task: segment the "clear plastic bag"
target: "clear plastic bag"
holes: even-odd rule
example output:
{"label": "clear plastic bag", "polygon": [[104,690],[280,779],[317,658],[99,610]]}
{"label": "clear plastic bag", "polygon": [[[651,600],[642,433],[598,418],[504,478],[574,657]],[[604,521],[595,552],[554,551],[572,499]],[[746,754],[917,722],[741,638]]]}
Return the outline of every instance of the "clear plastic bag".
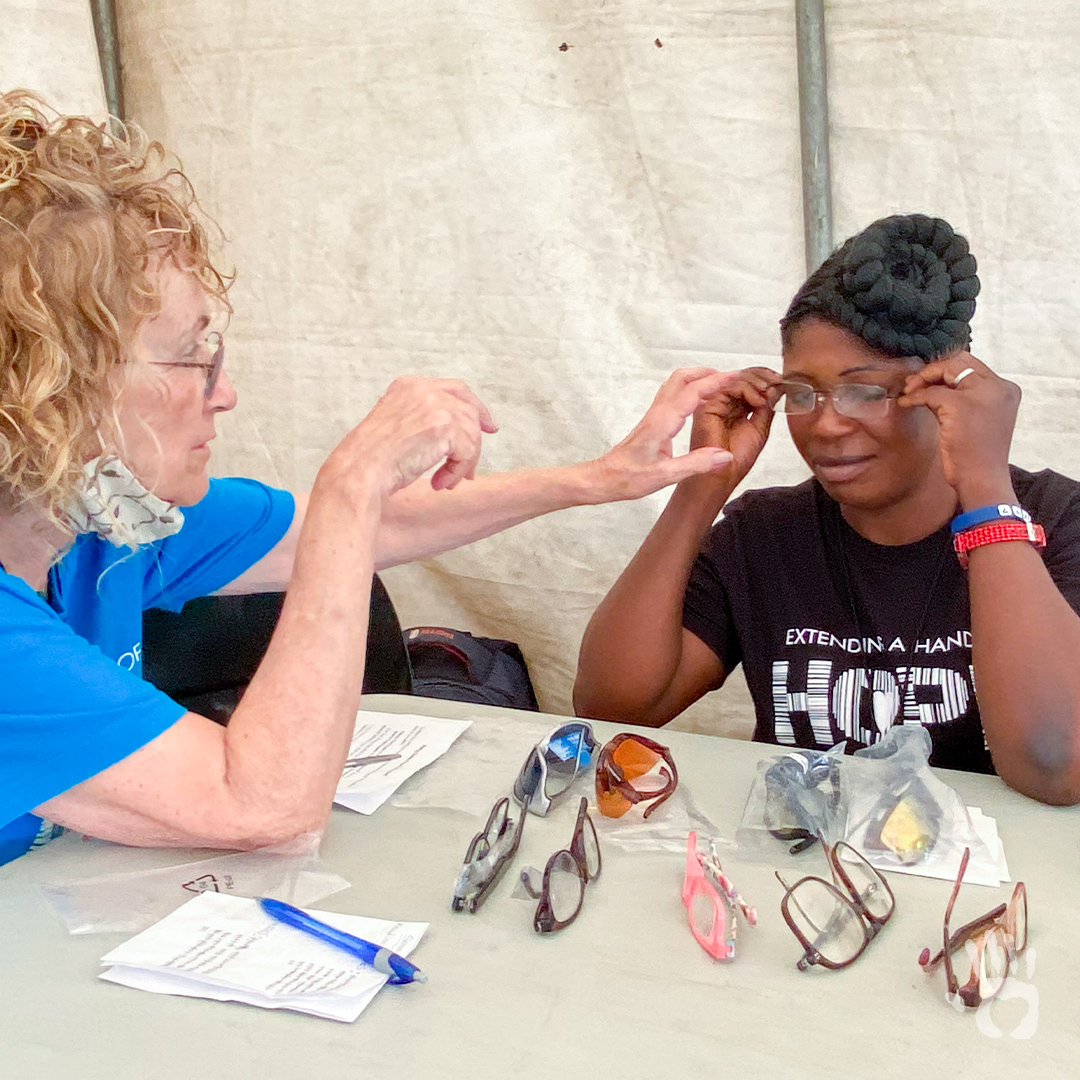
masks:
{"label": "clear plastic bag", "polygon": [[672,795],[646,819],[644,814],[651,804],[645,803],[632,807],[622,817],[612,818],[602,815],[594,805],[590,805],[590,813],[600,844],[611,843],[625,851],[662,851],[685,852],[687,834],[693,830],[706,835],[716,835],[719,831],[716,826],[696,804],[687,785],[681,782]]}
{"label": "clear plastic bag", "polygon": [[346,879],[323,869],[318,857],[318,836],[305,845],[238,853],[172,866],[45,883],[42,888],[47,898],[64,920],[71,934],[114,932],[134,933],[144,930],[201,892],[216,891],[246,897],[270,896],[303,907],[351,886]]}
{"label": "clear plastic bag", "polygon": [[857,752],[844,762],[848,800],[845,839],[879,869],[930,868],[938,864],[957,864],[965,848],[971,849],[971,865],[977,877],[983,868],[993,873],[997,859],[976,831],[965,804],[954,790],[932,773],[928,762],[931,749],[930,734],[920,725],[895,725],[879,742]]}
{"label": "clear plastic bag", "polygon": [[843,749],[843,743],[827,751],[802,749],[792,750],[761,762],[747,799],[737,834],[737,843],[742,852],[768,857],[775,856],[783,843],[793,855],[810,848],[819,838],[831,843],[844,838],[847,810]]}

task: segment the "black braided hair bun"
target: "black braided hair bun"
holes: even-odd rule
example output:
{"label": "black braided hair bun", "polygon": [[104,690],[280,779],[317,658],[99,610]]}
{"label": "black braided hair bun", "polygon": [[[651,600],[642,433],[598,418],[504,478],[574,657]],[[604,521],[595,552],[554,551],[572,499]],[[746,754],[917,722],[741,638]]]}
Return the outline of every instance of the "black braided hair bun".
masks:
{"label": "black braided hair bun", "polygon": [[967,240],[943,220],[919,214],[894,215],[875,222],[834,251],[800,289],[780,325],[786,343],[798,320],[814,314],[861,337],[870,347],[893,357],[915,356],[927,362],[971,343],[970,324],[980,286],[974,257],[969,250]]}

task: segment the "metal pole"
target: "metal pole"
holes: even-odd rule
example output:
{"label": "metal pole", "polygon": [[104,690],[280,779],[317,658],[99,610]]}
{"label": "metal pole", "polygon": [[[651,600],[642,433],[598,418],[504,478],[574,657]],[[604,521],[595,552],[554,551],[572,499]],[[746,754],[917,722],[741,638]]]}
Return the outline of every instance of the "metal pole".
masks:
{"label": "metal pole", "polygon": [[804,223],[807,273],[811,273],[820,266],[833,247],[825,34],[824,0],[795,0],[797,44]]}
{"label": "metal pole", "polygon": [[126,117],[121,76],[119,40],[116,15],[115,0],[90,0],[90,4],[107,107],[111,115],[122,120]]}

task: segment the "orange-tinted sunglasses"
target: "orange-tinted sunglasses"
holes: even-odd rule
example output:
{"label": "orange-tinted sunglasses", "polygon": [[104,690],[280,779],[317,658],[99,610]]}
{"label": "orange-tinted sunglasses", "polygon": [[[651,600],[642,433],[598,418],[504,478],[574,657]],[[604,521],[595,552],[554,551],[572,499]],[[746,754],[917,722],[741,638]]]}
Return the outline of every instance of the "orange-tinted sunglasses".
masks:
{"label": "orange-tinted sunglasses", "polygon": [[[669,748],[641,735],[620,732],[602,748],[596,766],[596,792],[598,809],[607,817],[620,818],[635,804],[652,800],[652,805],[645,809],[643,817],[648,818],[674,791],[678,782],[677,770]],[[659,775],[664,782],[660,787],[640,783],[662,760]]]}

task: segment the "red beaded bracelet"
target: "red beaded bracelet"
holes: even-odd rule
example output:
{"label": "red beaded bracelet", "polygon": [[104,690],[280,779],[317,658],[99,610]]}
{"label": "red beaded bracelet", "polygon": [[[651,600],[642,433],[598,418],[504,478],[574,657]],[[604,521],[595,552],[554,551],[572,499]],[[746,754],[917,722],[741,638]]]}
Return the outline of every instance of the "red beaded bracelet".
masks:
{"label": "red beaded bracelet", "polygon": [[974,548],[993,543],[1015,541],[1026,541],[1040,549],[1045,547],[1046,539],[1043,527],[1033,523],[1004,519],[980,525],[955,535],[953,539],[954,547],[961,565],[966,568],[969,560],[969,552]]}

